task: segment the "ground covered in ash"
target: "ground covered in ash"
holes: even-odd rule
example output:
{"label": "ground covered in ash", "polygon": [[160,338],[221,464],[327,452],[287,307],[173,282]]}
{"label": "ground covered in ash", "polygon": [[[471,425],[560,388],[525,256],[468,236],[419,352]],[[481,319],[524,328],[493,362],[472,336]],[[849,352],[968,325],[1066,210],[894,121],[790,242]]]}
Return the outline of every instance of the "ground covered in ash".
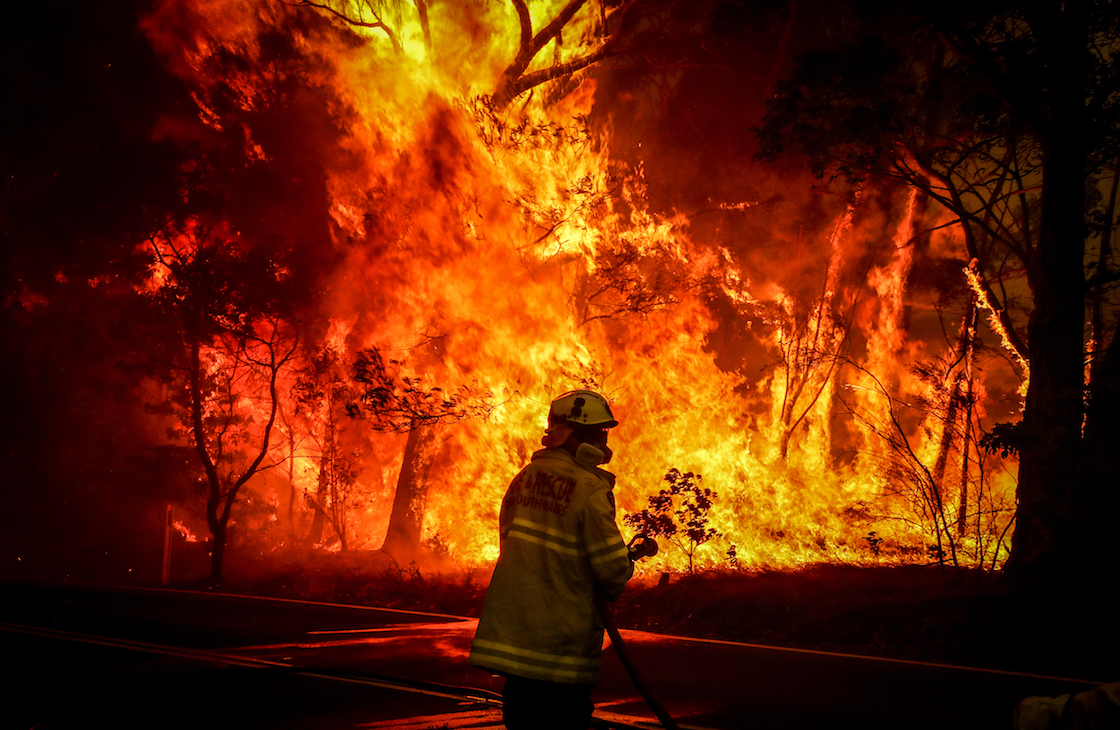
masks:
{"label": "ground covered in ash", "polygon": [[[1120,642],[1113,628],[1115,601],[1070,587],[1011,588],[997,575],[933,566],[878,567],[818,566],[791,572],[726,571],[636,578],[612,607],[618,626],[667,634],[962,665],[1102,681],[1115,674]],[[297,564],[264,578],[235,578],[221,590],[272,596],[406,609],[477,617],[484,599],[487,575],[429,573],[413,564],[405,566],[367,555],[331,556]]]}

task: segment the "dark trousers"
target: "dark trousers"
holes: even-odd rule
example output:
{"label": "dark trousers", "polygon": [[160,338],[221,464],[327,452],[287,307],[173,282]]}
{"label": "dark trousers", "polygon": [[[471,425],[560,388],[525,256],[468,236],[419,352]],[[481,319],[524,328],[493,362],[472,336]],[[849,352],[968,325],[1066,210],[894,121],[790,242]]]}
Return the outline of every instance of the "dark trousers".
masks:
{"label": "dark trousers", "polygon": [[503,722],[508,730],[588,730],[594,705],[589,697],[595,685],[559,683],[530,679],[508,675],[503,690]]}

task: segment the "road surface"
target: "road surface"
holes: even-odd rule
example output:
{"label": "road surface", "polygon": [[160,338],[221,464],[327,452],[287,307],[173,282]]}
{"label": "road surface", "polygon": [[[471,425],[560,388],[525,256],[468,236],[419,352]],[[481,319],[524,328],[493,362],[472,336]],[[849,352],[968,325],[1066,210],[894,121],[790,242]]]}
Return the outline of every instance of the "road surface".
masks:
{"label": "road surface", "polygon": [[[15,677],[5,681],[5,728],[140,727],[149,728],[314,729],[369,728],[492,728],[500,726],[500,680],[465,664],[476,620],[441,615],[181,591],[100,588],[67,584],[0,583],[0,646]],[[1005,730],[1020,698],[1084,690],[1107,678],[1055,678],[664,636],[624,630],[622,636],[651,688],[684,729],[737,730],[749,728],[976,729]],[[601,684],[593,697],[599,720],[620,727],[657,727],[613,650],[606,650]]]}

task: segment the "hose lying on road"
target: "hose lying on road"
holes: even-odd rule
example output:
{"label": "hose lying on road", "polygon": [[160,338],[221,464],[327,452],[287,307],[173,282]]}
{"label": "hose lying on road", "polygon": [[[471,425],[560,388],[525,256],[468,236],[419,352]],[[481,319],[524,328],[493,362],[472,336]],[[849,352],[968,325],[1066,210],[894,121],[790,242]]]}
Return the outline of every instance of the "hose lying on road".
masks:
{"label": "hose lying on road", "polygon": [[610,612],[607,600],[598,590],[595,596],[596,606],[617,653],[639,692],[662,726],[667,730],[680,730],[679,726],[668,713],[662,704],[650,693],[637,667],[632,660]]}

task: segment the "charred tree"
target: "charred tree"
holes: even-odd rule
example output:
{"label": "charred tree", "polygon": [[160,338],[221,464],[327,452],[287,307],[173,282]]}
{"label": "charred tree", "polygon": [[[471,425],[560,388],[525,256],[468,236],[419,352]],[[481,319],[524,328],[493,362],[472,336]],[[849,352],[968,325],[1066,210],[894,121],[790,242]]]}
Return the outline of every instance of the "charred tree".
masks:
{"label": "charred tree", "polygon": [[[585,4],[587,0],[570,0],[548,24],[534,34],[528,8],[525,0],[511,0],[516,10],[520,26],[519,47],[518,53],[500,76],[491,98],[494,108],[503,109],[515,98],[541,84],[561,78],[567,78],[605,58],[611,51],[619,36],[622,21],[635,0],[626,0],[609,17],[603,16],[600,30],[601,38],[593,49],[570,60],[530,71],[529,67],[541,51],[550,43],[562,44],[562,33],[566,25]],[[613,33],[607,33],[608,20],[613,28]]]}
{"label": "charred tree", "polygon": [[261,254],[242,250],[216,236],[195,221],[179,227],[169,225],[148,239],[161,281],[148,295],[165,347],[154,353],[151,374],[170,383],[174,395],[164,406],[180,425],[179,434],[192,443],[204,475],[206,520],[212,536],[211,581],[222,581],[232,510],[246,484],[267,465],[280,406],[279,380],[297,350],[299,339],[292,325],[277,312],[275,296],[282,296],[282,287],[275,287],[273,262]]}
{"label": "charred tree", "polygon": [[[1086,188],[1097,184],[1096,160],[1112,157],[1118,121],[1103,111],[1116,91],[1115,22],[1103,3],[1073,4],[1047,2],[1005,10],[955,8],[952,14],[933,7],[925,18],[928,34],[897,33],[906,43],[891,44],[889,36],[871,36],[854,46],[803,55],[791,80],[781,85],[759,133],[764,157],[788,148],[807,154],[817,174],[838,173],[854,180],[877,174],[921,189],[956,215],[971,265],[969,279],[997,334],[1029,379],[1022,422],[1012,432],[1020,458],[1019,508],[1007,571],[1018,580],[1057,576],[1070,567],[1100,560],[1080,548],[1075,526],[1093,512],[1091,490],[1076,466],[1094,458],[1082,436],[1086,305]],[[1014,308],[1016,298],[1030,303],[1023,311]]]}
{"label": "charred tree", "polygon": [[373,430],[408,434],[387,534],[382,549],[396,556],[409,557],[421,554],[421,530],[428,485],[425,460],[433,446],[437,426],[474,417],[484,417],[489,407],[487,400],[467,387],[461,387],[452,394],[438,387],[426,387],[419,377],[404,374],[404,363],[392,360],[386,361],[377,349],[367,349],[358,354],[352,377],[357,384],[354,400],[347,406],[351,417],[365,420]]}
{"label": "charred tree", "polygon": [[425,449],[432,444],[432,426],[417,425],[408,431],[401,469],[399,473],[387,532],[381,549],[395,557],[399,562],[416,555],[422,540],[424,506],[427,496],[427,471],[428,461]]}

